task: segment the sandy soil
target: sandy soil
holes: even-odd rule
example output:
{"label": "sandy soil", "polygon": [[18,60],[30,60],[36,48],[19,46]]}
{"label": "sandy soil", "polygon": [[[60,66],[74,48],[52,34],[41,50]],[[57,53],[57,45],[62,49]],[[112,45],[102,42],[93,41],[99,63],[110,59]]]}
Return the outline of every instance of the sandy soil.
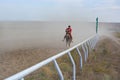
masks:
{"label": "sandy soil", "polygon": [[[33,48],[25,49],[14,50],[14,51],[3,53],[5,54],[0,54],[0,80],[1,80],[14,74],[31,66],[45,59],[46,59],[51,56],[55,55],[57,53],[62,51],[66,49],[64,46],[64,48],[62,47],[51,47],[51,48],[46,46],[46,47]],[[118,43],[120,44],[118,40],[118,39],[111,37],[109,38],[111,39],[117,43],[118,45]]]}
{"label": "sandy soil", "polygon": [[5,52],[4,54],[0,54],[0,80],[1,80],[14,74],[21,71],[22,70],[23,70],[31,66],[32,66],[37,63],[45,59],[47,59],[47,58],[56,54],[59,52],[63,51],[65,48],[58,47],[54,48],[56,47],[50,47],[52,48],[45,46],[47,47],[44,47],[40,48],[42,47],[36,48],[22,49],[16,50],[9,52]]}
{"label": "sandy soil", "polygon": [[[84,56],[83,59],[83,66],[82,70],[80,70],[79,57],[77,54],[73,54],[76,53],[76,50],[73,51],[72,55],[76,63],[76,80],[119,80],[120,78],[119,73],[120,75],[120,63],[119,65],[120,59],[120,54],[119,46],[120,48],[119,42],[119,38],[113,37],[115,36],[107,35],[103,35],[105,36],[101,36],[99,41],[96,46],[95,49],[90,51],[89,58],[88,56],[87,62],[84,62]],[[53,66],[53,64],[46,66],[38,70],[31,74],[27,77],[24,79],[29,80],[58,80],[59,78],[59,77],[56,71],[56,74]],[[67,55],[62,57],[58,60],[57,60],[64,76],[65,80],[72,80],[72,66],[68,56]],[[81,53],[83,57],[84,55],[84,54],[81,49]]]}

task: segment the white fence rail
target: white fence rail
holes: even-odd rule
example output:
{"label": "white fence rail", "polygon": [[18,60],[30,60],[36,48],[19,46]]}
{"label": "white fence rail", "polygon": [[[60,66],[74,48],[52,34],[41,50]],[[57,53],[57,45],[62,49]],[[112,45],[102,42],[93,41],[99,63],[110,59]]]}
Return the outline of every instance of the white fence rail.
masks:
{"label": "white fence rail", "polygon": [[94,49],[95,46],[98,40],[98,36],[99,37],[97,33],[96,35],[94,35],[91,37],[76,45],[71,48],[69,48],[69,49],[57,54],[58,55],[56,55],[45,60],[35,65],[20,72],[12,76],[5,79],[3,80],[24,80],[24,77],[37,70],[38,69],[51,62],[54,62],[55,67],[59,75],[60,79],[60,80],[64,80],[64,78],[61,70],[60,69],[60,68],[56,60],[58,58],[66,54],[68,54],[70,59],[73,66],[72,70],[73,68],[73,76],[72,80],[76,80],[76,66],[73,58],[72,57],[70,52],[75,49],[76,49],[80,57],[80,68],[82,69],[83,62],[81,53],[79,49],[79,48],[81,45],[84,52],[85,61],[85,63],[88,57],[88,48]]}

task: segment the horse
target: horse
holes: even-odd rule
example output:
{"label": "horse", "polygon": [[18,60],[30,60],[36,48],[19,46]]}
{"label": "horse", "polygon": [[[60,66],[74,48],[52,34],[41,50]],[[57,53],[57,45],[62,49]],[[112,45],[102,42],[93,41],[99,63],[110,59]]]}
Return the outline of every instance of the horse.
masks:
{"label": "horse", "polygon": [[72,41],[72,37],[71,39],[70,34],[66,34],[64,38],[65,38],[66,42],[66,47],[69,46],[69,48]]}

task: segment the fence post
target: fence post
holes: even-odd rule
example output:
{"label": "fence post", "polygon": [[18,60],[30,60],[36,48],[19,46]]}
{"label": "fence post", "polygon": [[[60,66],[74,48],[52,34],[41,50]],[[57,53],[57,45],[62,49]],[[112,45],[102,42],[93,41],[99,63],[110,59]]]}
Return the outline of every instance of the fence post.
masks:
{"label": "fence post", "polygon": [[20,79],[17,80],[24,80],[24,78]]}
{"label": "fence post", "polygon": [[73,67],[73,76],[72,80],[76,80],[76,68],[75,63],[72,57],[70,52],[68,52],[68,54],[72,63]]}
{"label": "fence post", "polygon": [[98,33],[98,16],[96,19],[96,33]]}
{"label": "fence post", "polygon": [[78,50],[78,46],[76,49],[80,57],[80,68],[82,71],[82,56],[79,49]]}
{"label": "fence post", "polygon": [[87,59],[88,57],[88,52],[87,41],[85,44],[86,56]]}
{"label": "fence post", "polygon": [[62,73],[56,60],[53,60],[55,67],[59,75],[60,79],[60,80],[64,80],[63,74]]}
{"label": "fence post", "polygon": [[87,57],[84,45],[82,43],[82,48],[84,52],[85,63],[87,61]]}

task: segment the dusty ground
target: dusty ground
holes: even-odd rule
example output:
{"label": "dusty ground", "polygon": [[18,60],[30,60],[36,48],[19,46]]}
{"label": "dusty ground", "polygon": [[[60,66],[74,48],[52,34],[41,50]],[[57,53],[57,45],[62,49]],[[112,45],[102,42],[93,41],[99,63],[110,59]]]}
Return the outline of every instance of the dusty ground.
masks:
{"label": "dusty ground", "polygon": [[0,80],[1,80],[14,74],[31,66],[32,66],[37,63],[43,60],[48,58],[49,57],[54,55],[59,52],[63,51],[65,48],[64,49],[62,48],[53,48],[47,47],[43,48],[45,47],[39,48],[41,47],[37,48],[23,49],[20,49],[15,51],[7,52],[0,54]]}
{"label": "dusty ground", "polygon": [[[101,38],[101,39],[97,45],[96,50],[92,52],[94,54],[90,55],[89,54],[89,58],[82,71],[82,73],[77,71],[77,80],[119,80],[120,78],[119,76],[120,72],[120,63],[119,65],[120,59],[120,52],[119,48],[120,46],[119,37],[117,37],[105,36]],[[14,51],[8,52],[7,52],[4,54],[0,54],[0,80],[4,79],[5,78],[31,66],[51,56],[57,54],[55,53],[60,52],[66,48],[55,48],[43,47],[45,48],[40,48],[22,49]],[[50,74],[46,74],[50,76],[51,72],[52,71],[45,67],[45,71]],[[63,64],[68,68],[62,68],[65,69],[69,69],[68,65],[65,64],[65,63],[61,63],[63,67]],[[70,78],[72,78],[69,76],[73,74],[71,74],[69,75],[68,71],[67,73],[63,73]],[[54,79],[59,79],[54,76],[53,80]],[[35,79],[27,79],[30,80],[37,80]],[[36,79],[39,80],[41,79]],[[43,80],[45,80],[44,78]]]}
{"label": "dusty ground", "polygon": [[[119,35],[118,33],[116,38],[116,36],[108,35],[102,36],[101,35],[100,40],[97,44],[95,48],[96,49],[89,52],[89,56],[86,63],[85,63],[83,59],[83,66],[82,70],[80,70],[79,57],[79,56],[80,55],[76,54],[76,50],[71,51],[71,53],[75,61],[76,67],[76,80],[120,80],[120,75],[119,77],[120,71],[120,63],[119,65],[120,59],[120,51],[119,46],[120,48],[119,42],[120,44],[119,39],[120,37],[117,36]],[[55,70],[53,63],[50,64],[38,70],[27,77],[26,76],[26,80],[59,80],[59,78],[58,74]],[[70,60],[68,56],[69,55],[65,55],[57,60],[64,76],[64,79],[67,80],[72,80],[72,65]],[[83,56],[85,56],[81,48],[80,50],[81,52]],[[83,58],[84,60],[84,57]]]}

